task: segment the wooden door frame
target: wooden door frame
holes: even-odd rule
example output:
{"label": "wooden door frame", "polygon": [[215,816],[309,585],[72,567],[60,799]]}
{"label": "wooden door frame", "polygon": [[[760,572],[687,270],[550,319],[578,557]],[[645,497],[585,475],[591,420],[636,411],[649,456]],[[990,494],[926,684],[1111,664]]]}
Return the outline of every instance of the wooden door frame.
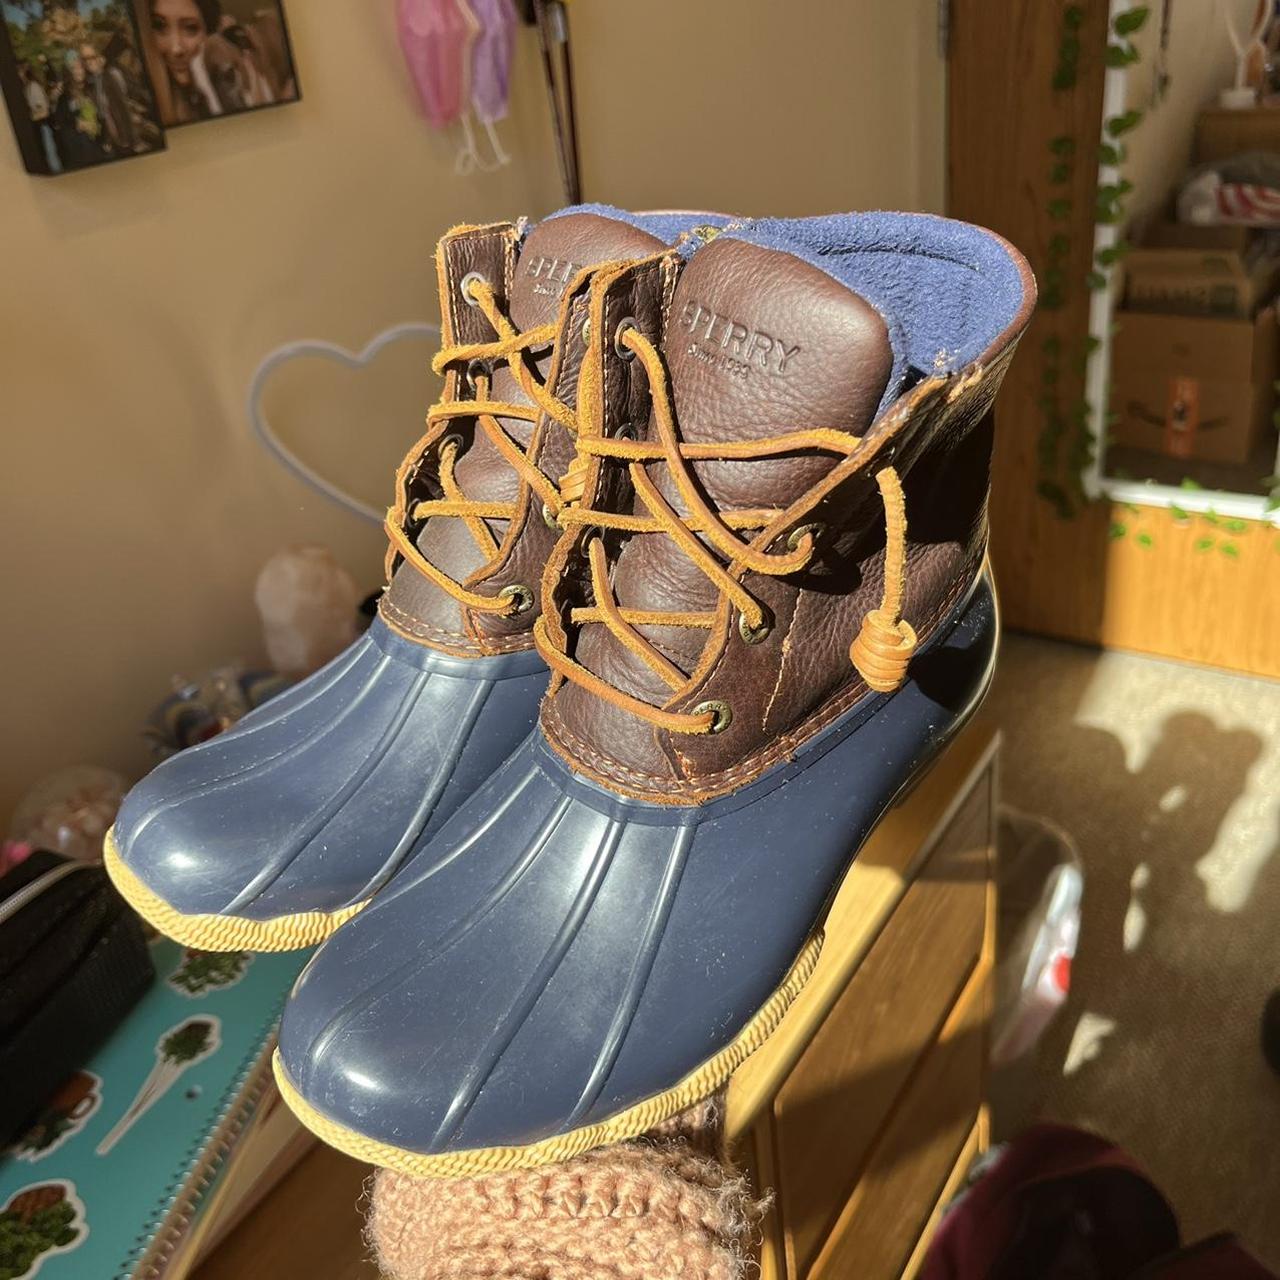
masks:
{"label": "wooden door frame", "polygon": [[[997,442],[993,471],[991,550],[1006,621],[1010,627],[1097,645],[1105,645],[1280,677],[1280,531],[1259,521],[1235,540],[1235,557],[1202,546],[1206,539],[1198,521],[1179,520],[1168,509],[1094,501],[1066,519],[1038,492],[1046,341],[1057,339],[1062,351],[1079,350],[1088,333],[1089,292],[1082,283],[1091,266],[1108,0],[1078,0],[1080,54],[1074,87],[1053,89],[1065,0],[951,0],[948,100],[948,213],[990,227],[1020,248],[1043,278],[1051,235],[1065,230],[1070,247],[1062,269],[1069,283],[1060,307],[1039,310],[1011,368],[996,408]],[[1075,158],[1068,181],[1051,184],[1052,139],[1075,138]],[[1068,404],[1083,398],[1084,371],[1063,359],[1058,394]],[[1067,216],[1050,217],[1049,201],[1066,198]]]}

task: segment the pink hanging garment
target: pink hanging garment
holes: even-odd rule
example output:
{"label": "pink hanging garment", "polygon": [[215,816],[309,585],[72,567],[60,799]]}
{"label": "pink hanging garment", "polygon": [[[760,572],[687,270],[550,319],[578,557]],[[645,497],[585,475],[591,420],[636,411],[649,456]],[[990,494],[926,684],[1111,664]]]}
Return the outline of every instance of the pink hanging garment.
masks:
{"label": "pink hanging garment", "polygon": [[427,119],[435,128],[444,128],[458,120],[463,111],[466,86],[466,52],[472,33],[455,0],[397,0],[397,23],[400,42]]}

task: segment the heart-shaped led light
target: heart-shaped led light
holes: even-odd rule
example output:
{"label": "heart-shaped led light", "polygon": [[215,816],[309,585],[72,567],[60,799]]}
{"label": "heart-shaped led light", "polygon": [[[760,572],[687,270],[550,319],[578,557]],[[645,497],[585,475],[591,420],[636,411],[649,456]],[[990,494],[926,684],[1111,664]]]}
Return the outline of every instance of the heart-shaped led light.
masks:
{"label": "heart-shaped led light", "polygon": [[388,328],[377,335],[358,353],[331,342],[320,340],[300,340],[284,344],[270,352],[258,365],[250,381],[247,398],[247,414],[255,435],[263,446],[285,467],[310,486],[337,504],[379,526],[385,521],[385,511],[377,509],[351,495],[307,464],[283,443],[270,424],[262,404],[263,393],[272,374],[282,365],[296,359],[318,358],[332,361],[350,369],[365,369],[389,345],[410,338],[427,338],[439,340],[440,326],[424,322],[405,322]]}

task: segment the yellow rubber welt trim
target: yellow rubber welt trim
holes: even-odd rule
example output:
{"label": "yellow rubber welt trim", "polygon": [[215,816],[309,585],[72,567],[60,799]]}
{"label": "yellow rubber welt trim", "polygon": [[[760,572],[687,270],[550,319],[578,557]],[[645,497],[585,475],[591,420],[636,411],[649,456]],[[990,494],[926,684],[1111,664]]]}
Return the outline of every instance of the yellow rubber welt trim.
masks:
{"label": "yellow rubber welt trim", "polygon": [[596,1147],[632,1139],[714,1094],[733,1072],[769,1038],[814,971],[824,941],[821,929],[805,945],[781,985],[732,1042],[669,1089],[632,1106],[606,1120],[522,1146],[481,1148],[436,1154],[424,1154],[371,1139],[327,1117],[301,1096],[284,1068],[278,1048],[273,1057],[273,1073],[283,1099],[302,1124],[327,1144],[362,1161],[418,1177],[448,1178],[473,1176],[492,1172],[531,1168],[568,1159]]}
{"label": "yellow rubber welt trim", "polygon": [[180,912],[149,888],[124,862],[115,843],[113,827],[104,838],[104,865],[112,882],[131,907],[162,934],[188,947],[211,951],[279,952],[304,948],[323,941],[342,924],[357,914],[367,903],[362,902],[331,912],[310,911],[261,920],[213,914],[188,914]]}

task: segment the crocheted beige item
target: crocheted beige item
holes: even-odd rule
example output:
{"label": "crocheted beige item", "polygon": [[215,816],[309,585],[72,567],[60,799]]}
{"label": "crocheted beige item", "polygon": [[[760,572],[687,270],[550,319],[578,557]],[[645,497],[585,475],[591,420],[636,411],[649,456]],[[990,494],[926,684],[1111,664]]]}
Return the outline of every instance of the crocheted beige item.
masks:
{"label": "crocheted beige item", "polygon": [[395,1280],[663,1280],[741,1280],[747,1273],[751,1243],[763,1209],[737,1171],[719,1159],[721,1108],[717,1098],[690,1109],[640,1139],[601,1148],[558,1164],[463,1179],[416,1178],[383,1169],[376,1177],[367,1227],[368,1239],[385,1274]]}

